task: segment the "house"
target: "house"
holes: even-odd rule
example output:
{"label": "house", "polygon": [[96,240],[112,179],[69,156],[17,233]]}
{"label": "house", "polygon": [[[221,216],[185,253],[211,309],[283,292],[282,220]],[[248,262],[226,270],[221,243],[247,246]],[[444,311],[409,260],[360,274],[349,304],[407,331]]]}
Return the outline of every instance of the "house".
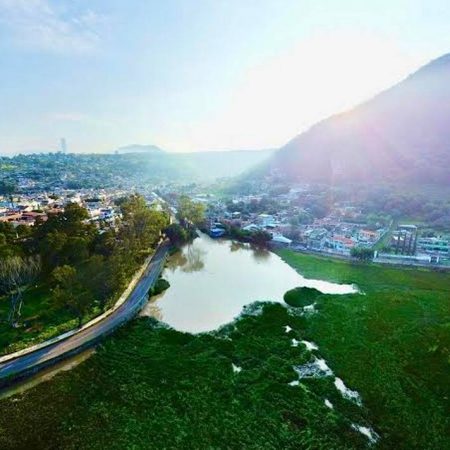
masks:
{"label": "house", "polygon": [[376,242],[379,238],[379,233],[375,231],[367,230],[363,229],[358,231],[358,241],[367,243],[371,243]]}
{"label": "house", "polygon": [[339,235],[336,235],[329,237],[326,242],[329,247],[340,252],[349,252],[356,244],[354,240],[345,236]]}
{"label": "house", "polygon": [[257,219],[257,223],[262,227],[266,228],[267,227],[274,227],[275,225],[275,220],[273,216],[268,214],[260,214]]}
{"label": "house", "polygon": [[100,219],[103,220],[112,220],[114,217],[114,212],[113,208],[101,208],[100,211]]}
{"label": "house", "polygon": [[25,223],[33,226],[38,218],[42,221],[46,221],[48,216],[44,213],[34,212],[27,212],[22,214],[22,216],[21,221]]}
{"label": "house", "polygon": [[0,222],[13,222],[21,220],[22,214],[18,213],[7,213],[5,214],[0,216]]}
{"label": "house", "polygon": [[313,250],[322,250],[325,243],[327,234],[327,230],[323,228],[312,228],[305,230],[304,235],[307,245],[307,247]]}
{"label": "house", "polygon": [[292,243],[292,240],[280,234],[274,234],[270,242],[276,246],[286,247],[290,247]]}
{"label": "house", "polygon": [[244,227],[243,228],[244,231],[255,232],[260,230],[261,228],[257,225],[252,223]]}

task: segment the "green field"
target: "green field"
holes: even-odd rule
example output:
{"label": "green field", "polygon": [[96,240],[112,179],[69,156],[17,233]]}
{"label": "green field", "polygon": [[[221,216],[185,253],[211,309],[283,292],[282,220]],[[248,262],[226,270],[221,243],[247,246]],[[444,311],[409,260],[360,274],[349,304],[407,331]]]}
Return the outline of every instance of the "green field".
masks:
{"label": "green field", "polygon": [[[287,384],[297,378],[291,366],[309,361],[311,354],[302,346],[294,348],[290,345],[292,337],[301,338],[306,319],[291,316],[283,305],[267,305],[262,316],[244,318],[233,327],[213,335],[193,335],[156,327],[153,319],[141,318],[121,330],[93,357],[75,369],[14,398],[0,402],[0,448],[109,449],[184,448],[366,448],[366,438],[351,429],[350,422],[367,423],[366,412],[341,397],[333,387],[331,379],[310,380],[301,387]],[[332,401],[336,409],[332,411],[324,405],[325,396]],[[233,372],[232,363],[243,370],[239,373]],[[294,329],[287,334],[283,327],[288,324]]]}
{"label": "green field", "polygon": [[449,448],[447,441],[450,382],[450,274],[414,269],[401,269],[353,263],[339,260],[331,260],[284,250],[279,252],[281,257],[305,276],[343,283],[356,283],[365,294],[361,296],[330,296],[320,302],[320,313],[311,317],[307,325],[306,332],[320,347],[321,353],[339,374],[361,393],[372,420],[383,437],[380,446],[390,448]]}
{"label": "green field", "polygon": [[[306,277],[358,284],[364,295],[322,296],[316,298],[318,313],[300,316],[298,307],[289,309],[279,304],[267,304],[260,315],[248,315],[212,334],[194,335],[164,328],[152,319],[140,318],[121,329],[101,347],[95,355],[70,372],[58,374],[52,381],[0,402],[0,448],[105,449],[189,448],[346,449],[368,448],[368,439],[351,428],[352,423],[373,428],[382,438],[372,448],[389,449],[447,449],[449,374],[450,274],[355,264],[281,251],[280,255]],[[361,393],[362,407],[342,397],[333,384],[334,377],[303,379],[297,387],[288,384],[298,378],[292,366],[313,362],[314,354],[325,359],[332,370],[350,388]],[[312,352],[302,345],[291,347],[292,338],[314,341],[320,349]],[[324,404],[326,398],[335,406],[332,410]],[[288,334],[284,331],[287,324],[293,329]]]}

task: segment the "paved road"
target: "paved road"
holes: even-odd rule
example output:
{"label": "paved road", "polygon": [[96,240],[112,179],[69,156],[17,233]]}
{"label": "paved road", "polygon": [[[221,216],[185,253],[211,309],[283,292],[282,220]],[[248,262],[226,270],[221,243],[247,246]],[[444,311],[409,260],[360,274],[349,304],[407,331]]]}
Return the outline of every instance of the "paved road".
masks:
{"label": "paved road", "polygon": [[37,370],[74,353],[95,343],[102,337],[111,333],[121,324],[133,317],[139,310],[149,290],[158,278],[162,270],[167,252],[167,246],[163,245],[158,249],[144,273],[134,289],[130,294],[127,300],[116,310],[102,321],[62,341],[55,343],[29,354],[26,354],[10,361],[0,364],[0,386],[7,383],[6,379],[11,380],[11,378],[19,377]]}

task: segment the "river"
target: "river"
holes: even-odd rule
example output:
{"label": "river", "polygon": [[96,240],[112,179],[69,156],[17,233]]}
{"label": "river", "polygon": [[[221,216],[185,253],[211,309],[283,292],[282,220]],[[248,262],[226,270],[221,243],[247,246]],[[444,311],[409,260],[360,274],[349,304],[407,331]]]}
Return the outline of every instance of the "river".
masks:
{"label": "river", "polygon": [[320,280],[306,279],[287,264],[277,255],[266,250],[256,248],[248,244],[222,239],[213,239],[201,232],[198,238],[171,257],[162,275],[172,286],[161,295],[153,297],[143,310],[141,314],[155,317],[178,330],[195,333],[213,330],[229,322],[239,314],[244,306],[257,300],[282,302],[285,291],[298,286],[312,287],[329,294],[345,294],[355,292],[356,288],[352,285],[341,285]]}

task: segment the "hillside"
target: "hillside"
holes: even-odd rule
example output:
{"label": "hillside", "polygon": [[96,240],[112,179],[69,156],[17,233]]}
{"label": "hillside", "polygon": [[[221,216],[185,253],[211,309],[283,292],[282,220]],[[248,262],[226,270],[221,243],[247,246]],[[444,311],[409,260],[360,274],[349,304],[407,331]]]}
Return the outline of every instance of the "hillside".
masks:
{"label": "hillside", "polygon": [[264,162],[274,153],[274,150],[260,150],[256,151],[246,150],[236,150],[232,151],[215,151],[203,152],[181,153],[171,154],[171,156],[180,166],[185,168],[188,172],[201,179],[210,180],[226,177],[230,177],[241,174],[253,168],[254,166]]}
{"label": "hillside", "polygon": [[342,182],[400,182],[449,185],[450,181],[450,102],[450,53],[423,67],[403,81],[350,111],[333,116],[317,124],[282,147],[270,160],[265,173],[274,172],[289,178],[308,182],[323,182],[332,184]]}
{"label": "hillside", "polygon": [[53,189],[57,187],[80,188],[99,188],[135,185],[144,183],[179,182],[212,182],[219,178],[237,176],[266,160],[273,151],[268,150],[254,151],[231,151],[184,153],[169,153],[152,146],[129,146],[126,150],[138,148],[142,151],[127,151],[114,154],[76,154],[48,153],[19,155],[12,157],[0,157],[0,183],[7,183],[13,186],[23,184],[25,189]]}

